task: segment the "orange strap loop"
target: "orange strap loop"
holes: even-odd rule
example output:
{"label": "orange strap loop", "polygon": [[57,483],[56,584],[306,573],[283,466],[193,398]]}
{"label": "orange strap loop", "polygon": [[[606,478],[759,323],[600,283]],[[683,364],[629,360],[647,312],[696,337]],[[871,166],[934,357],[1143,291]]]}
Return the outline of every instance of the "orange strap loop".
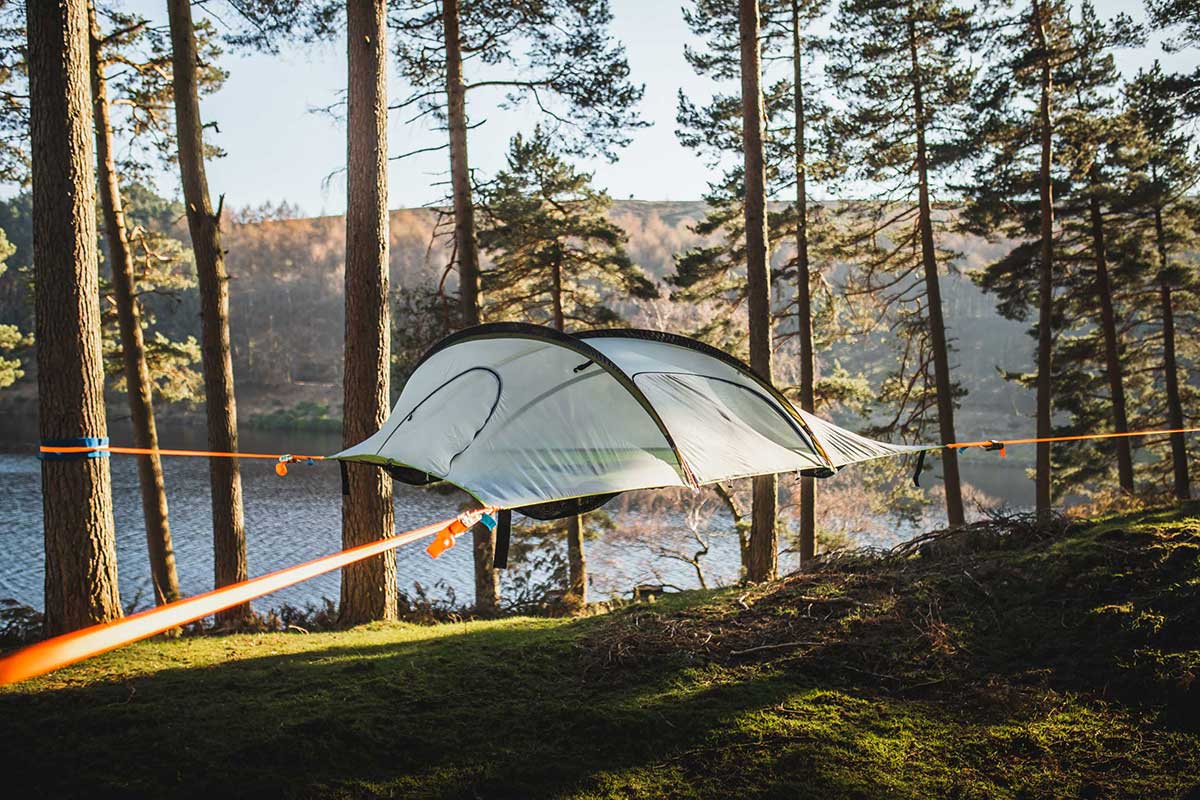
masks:
{"label": "orange strap loop", "polygon": [[192,597],[179,600],[114,621],[85,628],[40,642],[0,659],[0,686],[32,678],[189,623],[289,586],[429,536],[440,535],[447,531],[459,533],[494,509],[480,509],[387,538],[357,546],[298,565]]}
{"label": "orange strap loop", "polygon": [[1195,433],[1200,431],[1200,427],[1187,428],[1090,434],[1050,437],[995,440],[950,443],[942,446],[946,448],[958,448],[981,447],[1000,449],[1007,445],[1046,442],[1054,442],[1117,438],[1140,436]]}

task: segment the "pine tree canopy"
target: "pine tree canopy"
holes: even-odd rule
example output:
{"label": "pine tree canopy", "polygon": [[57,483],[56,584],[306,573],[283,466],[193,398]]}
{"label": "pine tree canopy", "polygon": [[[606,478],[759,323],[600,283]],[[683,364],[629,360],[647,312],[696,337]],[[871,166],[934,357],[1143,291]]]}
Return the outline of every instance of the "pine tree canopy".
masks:
{"label": "pine tree canopy", "polygon": [[555,148],[550,136],[539,126],[530,137],[518,135],[511,142],[506,168],[486,191],[480,234],[480,247],[492,257],[492,267],[482,272],[488,319],[532,321],[570,329],[610,326],[621,320],[620,306],[625,300],[657,298],[659,290],[642,270],[633,264],[625,250],[626,234],[607,218],[611,198],[591,186],[591,175],[569,165]]}

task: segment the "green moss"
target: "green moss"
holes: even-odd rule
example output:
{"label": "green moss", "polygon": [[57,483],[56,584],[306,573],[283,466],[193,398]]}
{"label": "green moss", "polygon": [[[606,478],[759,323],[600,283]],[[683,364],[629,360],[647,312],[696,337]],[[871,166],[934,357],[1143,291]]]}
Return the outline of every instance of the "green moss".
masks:
{"label": "green moss", "polygon": [[1200,566],[1187,548],[1200,539],[1196,519],[1177,512],[1157,511],[1075,528],[1056,539],[997,544],[994,550],[835,569],[753,589],[685,593],[586,619],[517,618],[434,626],[374,624],[342,632],[201,637],[144,642],[0,692],[0,764],[23,796],[570,797],[582,798],[671,797],[901,798],[1180,797],[1199,790],[1200,750],[1195,677],[1200,669]]}

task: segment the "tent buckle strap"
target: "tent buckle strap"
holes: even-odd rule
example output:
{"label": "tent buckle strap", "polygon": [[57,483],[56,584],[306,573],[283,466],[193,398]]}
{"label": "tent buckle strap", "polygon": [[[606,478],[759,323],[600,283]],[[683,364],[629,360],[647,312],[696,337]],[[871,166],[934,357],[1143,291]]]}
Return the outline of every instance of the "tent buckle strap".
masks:
{"label": "tent buckle strap", "polygon": [[998,451],[1003,459],[1006,457],[1006,450],[1005,443],[997,440],[989,440],[987,444],[983,448],[988,451]]}
{"label": "tent buckle strap", "polygon": [[837,470],[829,467],[820,467],[800,470],[799,473],[801,476],[819,479],[829,478],[837,474]]}
{"label": "tent buckle strap", "polygon": [[426,549],[431,558],[436,559],[446,551],[454,547],[456,538],[481,522],[491,527],[488,523],[495,524],[491,515],[492,509],[462,513],[450,523],[447,527],[436,533],[433,540]]}
{"label": "tent buckle strap", "polygon": [[508,509],[502,509],[497,512],[497,518],[493,528],[496,535],[493,563],[493,567],[498,570],[507,569],[509,551],[511,539],[511,524],[512,512]]}
{"label": "tent buckle strap", "polygon": [[913,483],[915,487],[920,487],[919,479],[924,467],[925,460],[927,451],[921,450],[918,454],[917,461],[913,477]]}
{"label": "tent buckle strap", "polygon": [[282,477],[288,474],[287,464],[291,463],[304,463],[310,465],[316,463],[312,457],[296,456],[289,454],[284,454],[279,456],[275,465],[275,470],[276,474]]}

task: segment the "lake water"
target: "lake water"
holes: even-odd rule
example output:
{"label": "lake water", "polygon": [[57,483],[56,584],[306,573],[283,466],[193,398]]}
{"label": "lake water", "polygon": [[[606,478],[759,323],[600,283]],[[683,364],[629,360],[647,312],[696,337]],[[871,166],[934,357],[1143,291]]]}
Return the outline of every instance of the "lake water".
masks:
{"label": "lake water", "polygon": [[[275,475],[272,461],[248,460],[241,464],[250,576],[254,576],[340,550],[340,472],[333,464],[292,465],[286,478]],[[0,418],[0,596],[41,608],[43,578],[42,500],[40,492],[40,464],[36,457],[36,420]],[[206,458],[163,458],[173,537],[181,588],[188,595],[212,589],[211,516]],[[669,583],[685,588],[699,585],[692,567],[664,558],[648,543],[617,535],[588,543],[588,559],[594,599],[625,592],[639,582]],[[143,607],[152,601],[135,457],[111,456],[119,578],[123,602]],[[462,605],[472,600],[471,547],[466,539],[436,560],[430,559],[418,543],[396,551],[401,589],[411,592],[416,581],[438,598],[452,591]],[[995,453],[969,452],[962,457],[963,479],[1008,507],[1032,506],[1034,488],[1015,459],[1000,460]],[[246,452],[300,452],[324,454],[340,450],[340,436],[330,433],[242,430],[239,447]],[[395,484],[396,529],[403,531],[454,515],[459,498]],[[256,601],[255,608],[263,610],[285,604],[301,605],[339,596],[339,573],[327,574]],[[710,584],[736,579],[738,559],[736,536],[714,535],[705,562]],[[160,425],[160,440],[164,448],[205,448],[203,427],[178,424]],[[632,511],[613,514],[617,529],[648,525],[644,516]],[[117,421],[109,427],[114,445],[133,442],[128,425]],[[903,530],[860,542],[887,546],[916,532]],[[729,529],[729,518],[714,508],[711,524],[714,529]],[[836,486],[842,474],[820,485]],[[897,470],[911,469],[904,462],[897,462]],[[783,558],[780,568],[789,569],[789,559]],[[937,484],[929,474],[922,484]]]}

